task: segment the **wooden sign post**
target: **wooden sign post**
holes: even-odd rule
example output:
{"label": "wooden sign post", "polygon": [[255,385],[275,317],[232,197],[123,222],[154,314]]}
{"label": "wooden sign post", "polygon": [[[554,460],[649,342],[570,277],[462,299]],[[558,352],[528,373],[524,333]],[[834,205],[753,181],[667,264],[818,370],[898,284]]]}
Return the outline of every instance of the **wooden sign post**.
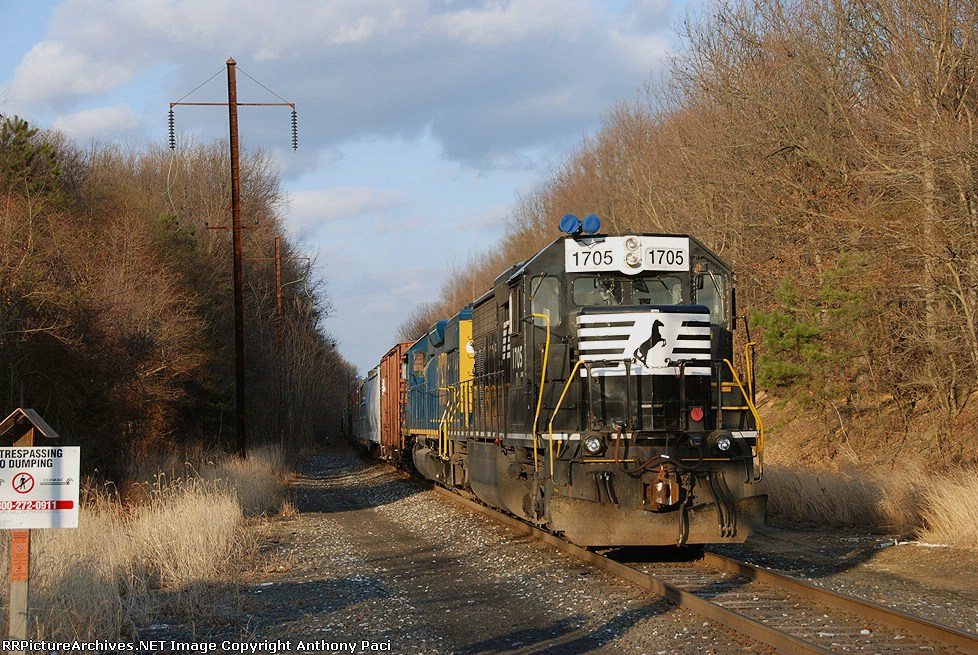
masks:
{"label": "wooden sign post", "polygon": [[30,530],[12,530],[9,609],[8,620],[8,635],[13,640],[27,640],[29,581],[30,557]]}
{"label": "wooden sign post", "polygon": [[[30,529],[15,529],[11,533],[10,590],[8,620],[8,634],[12,640],[27,640],[30,557]],[[31,425],[25,434],[12,444],[19,447],[24,446],[33,447],[36,427]]]}
{"label": "wooden sign post", "polygon": [[32,409],[17,409],[0,423],[0,439],[10,438],[12,447],[0,447],[0,529],[11,529],[10,592],[8,623],[8,635],[13,640],[27,640],[29,621],[30,540],[32,528],[78,527],[80,449],[76,446],[36,447],[35,438],[58,439],[57,433]]}

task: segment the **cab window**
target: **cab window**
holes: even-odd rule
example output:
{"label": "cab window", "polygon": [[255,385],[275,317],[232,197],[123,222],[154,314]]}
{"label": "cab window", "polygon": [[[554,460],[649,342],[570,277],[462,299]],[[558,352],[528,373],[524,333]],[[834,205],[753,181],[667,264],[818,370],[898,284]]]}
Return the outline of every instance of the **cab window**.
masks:
{"label": "cab window", "polygon": [[683,304],[683,280],[680,276],[666,275],[632,280],[633,304],[666,305],[676,305]]}
{"label": "cab window", "polygon": [[[560,324],[560,286],[558,278],[551,276],[538,276],[531,279],[530,284],[530,293],[531,313],[535,315],[544,315],[549,317],[549,325],[553,327]],[[534,315],[533,320],[535,326],[546,327],[547,321]]]}
{"label": "cab window", "polygon": [[719,275],[707,273],[695,276],[695,300],[696,304],[704,305],[710,309],[711,323],[721,325],[725,324],[726,314],[725,306],[726,296],[726,279]]}
{"label": "cab window", "polygon": [[622,303],[623,297],[622,283],[617,279],[599,276],[582,276],[575,279],[572,284],[573,303],[578,306],[585,306],[618,305]]}

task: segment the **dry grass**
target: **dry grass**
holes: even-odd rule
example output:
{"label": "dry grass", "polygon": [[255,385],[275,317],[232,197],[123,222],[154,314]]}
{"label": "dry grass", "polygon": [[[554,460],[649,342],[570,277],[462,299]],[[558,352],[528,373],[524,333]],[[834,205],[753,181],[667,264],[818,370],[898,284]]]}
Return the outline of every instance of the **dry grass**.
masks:
{"label": "dry grass", "polygon": [[[157,462],[158,472],[141,482],[125,485],[122,493],[89,490],[83,503],[78,529],[32,531],[31,616],[32,637],[43,638],[115,639],[132,636],[135,626],[147,624],[162,615],[173,617],[221,618],[237,604],[237,585],[227,583],[248,546],[243,528],[246,514],[266,514],[283,507],[286,461],[278,449],[262,449],[246,460],[209,458],[194,466],[173,461]],[[7,583],[9,558],[1,558],[0,582]],[[4,533],[3,549],[9,552],[9,533]]]}
{"label": "dry grass", "polygon": [[75,637],[89,639],[120,636],[132,626],[147,605],[147,589],[138,576],[123,522],[119,516],[86,507],[81,510],[79,529],[32,531],[32,566],[30,596],[30,617],[34,633],[38,638]]}
{"label": "dry grass", "polygon": [[265,515],[279,513],[285,500],[284,486],[283,482],[291,469],[283,450],[278,446],[268,445],[253,449],[246,459],[234,458],[224,460],[221,465],[205,469],[200,473],[204,479],[224,480],[233,488],[243,511],[248,515]]}
{"label": "dry grass", "polygon": [[924,493],[922,516],[924,524],[920,536],[923,540],[934,543],[942,543],[972,549],[978,548],[978,469],[971,469],[957,472]]}
{"label": "dry grass", "polygon": [[872,468],[860,471],[854,467],[847,470],[818,469],[790,464],[772,464],[766,467],[762,487],[769,499],[769,515],[772,520],[816,526],[855,528],[882,533],[893,533],[964,548],[978,548],[978,471],[974,470],[941,473],[929,472],[922,466],[906,463],[899,469]]}
{"label": "dry grass", "polygon": [[919,507],[915,489],[906,475],[898,474],[886,475],[825,470],[797,467],[770,466],[766,469],[762,486],[769,499],[769,514],[772,519],[796,523],[833,527],[849,527],[881,532],[909,533],[919,524]]}

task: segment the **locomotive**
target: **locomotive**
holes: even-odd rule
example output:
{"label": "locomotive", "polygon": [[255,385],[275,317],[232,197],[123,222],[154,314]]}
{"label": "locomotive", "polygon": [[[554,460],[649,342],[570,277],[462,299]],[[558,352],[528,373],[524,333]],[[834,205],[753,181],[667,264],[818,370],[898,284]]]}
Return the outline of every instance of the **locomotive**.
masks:
{"label": "locomotive", "polygon": [[492,288],[449,319],[437,321],[418,341],[395,344],[359,384],[352,401],[351,430],[356,440],[375,449],[381,458],[412,468],[427,479],[509,513],[585,547],[743,542],[765,519],[766,496],[755,492],[763,470],[763,425],[755,407],[751,372],[752,344],[746,339],[742,377],[735,366],[733,332],[737,327],[733,270],[693,236],[640,233],[599,235],[600,219],[567,215],[560,222],[565,235],[497,277]]}

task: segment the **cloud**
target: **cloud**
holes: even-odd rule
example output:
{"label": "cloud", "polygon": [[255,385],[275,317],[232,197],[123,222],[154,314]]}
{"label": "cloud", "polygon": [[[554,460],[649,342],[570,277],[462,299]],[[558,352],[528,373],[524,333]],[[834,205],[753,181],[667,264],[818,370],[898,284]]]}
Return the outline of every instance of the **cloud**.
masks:
{"label": "cloud", "polygon": [[61,116],[54,121],[53,127],[75,140],[81,140],[112,137],[112,140],[119,140],[120,135],[128,133],[134,133],[141,124],[141,120],[138,114],[128,105],[118,105],[114,107],[97,108]]}
{"label": "cloud", "polygon": [[[238,102],[295,102],[298,110],[299,151],[291,152],[289,108],[242,107],[238,119],[243,148],[270,151],[291,193],[291,205],[283,214],[304,252],[320,254],[316,266],[328,280],[345,352],[356,362],[372,362],[390,344],[394,329],[416,302],[436,299],[447,269],[490,247],[505,231],[509,200],[532,189],[617,103],[634,97],[666,58],[672,4],[666,0],[207,0],[62,0],[46,22],[37,19],[44,11],[34,8],[35,27],[7,62],[4,114],[19,114],[35,123],[50,122],[73,137],[166,143],[166,110],[173,100],[223,103],[227,97],[225,62],[231,56],[238,62]],[[207,141],[227,138],[227,110],[213,107],[181,107],[175,112],[177,135]]]}
{"label": "cloud", "polygon": [[540,34],[558,33],[570,36],[587,31],[587,26],[598,18],[586,3],[563,0],[512,0],[508,2],[488,2],[476,7],[436,16],[433,21],[434,30],[444,35],[446,39],[478,46],[497,46],[534,37]]}
{"label": "cloud", "polygon": [[45,41],[35,45],[23,58],[16,70],[13,88],[18,99],[29,102],[40,101],[59,96],[81,96],[108,91],[129,80],[134,73],[134,68],[123,60],[92,62],[83,49],[77,48],[75,44],[58,41]]}
{"label": "cloud", "polygon": [[374,216],[391,209],[408,205],[410,200],[398,194],[364,187],[356,188],[338,188],[316,191],[299,191],[291,194],[289,218],[292,229],[303,236],[308,237],[324,229],[329,224],[347,220]]}
{"label": "cloud", "polygon": [[[23,57],[11,85],[14,98],[61,113],[85,108],[92,94],[119,92],[164,67],[168,74],[143,88],[146,106],[163,106],[193,91],[189,101],[219,101],[225,97],[223,74],[194,92],[233,55],[239,67],[239,102],[272,102],[281,97],[299,105],[301,147],[324,151],[368,136],[414,139],[428,128],[449,158],[483,170],[508,165],[546,144],[568,147],[580,140],[582,120],[596,127],[607,108],[622,98],[631,97],[666,53],[669,6],[662,0],[627,2],[612,12],[602,0],[486,0],[482,1],[416,0],[291,0],[273,3],[262,0],[67,0],[55,11],[47,37]],[[281,126],[272,118],[248,123],[251,137],[262,144],[281,139]]]}

